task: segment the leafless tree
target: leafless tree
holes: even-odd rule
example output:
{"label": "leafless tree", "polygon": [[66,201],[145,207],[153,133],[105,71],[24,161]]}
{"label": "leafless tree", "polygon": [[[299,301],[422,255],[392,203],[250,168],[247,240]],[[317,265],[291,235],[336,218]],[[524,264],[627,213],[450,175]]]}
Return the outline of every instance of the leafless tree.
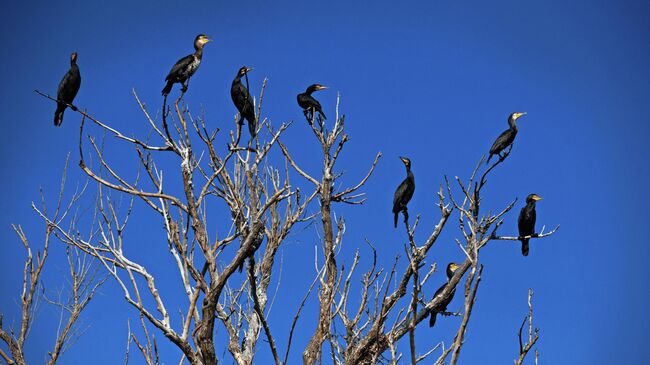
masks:
{"label": "leafless tree", "polygon": [[[532,304],[533,290],[529,288],[528,295],[528,302],[529,312],[524,318],[521,325],[518,333],[519,345],[519,356],[515,361],[515,365],[521,365],[529,352],[535,344],[539,338],[539,329],[535,328],[533,331],[533,306]],[[528,338],[525,344],[522,339],[522,332],[523,328],[528,320]],[[535,352],[535,363],[537,364],[539,353],[536,349]]]}
{"label": "leafless tree", "polygon": [[[125,363],[129,361],[132,344],[150,365],[160,363],[155,337],[150,335],[152,326],[182,352],[179,363],[216,365],[223,348],[237,365],[252,364],[262,331],[275,364],[287,364],[295,329],[312,291],[317,291],[318,310],[309,326],[314,329],[302,354],[304,364],[330,362],[334,364],[397,364],[404,359],[402,346],[407,345],[411,365],[438,354],[435,364],[457,364],[480,285],[483,268],[479,254],[490,242],[516,240],[520,237],[498,235],[498,230],[517,199],[498,210],[481,208],[481,195],[491,172],[508,158],[510,150],[488,167],[480,159],[468,180],[445,178],[432,204],[441,213],[437,222],[426,228],[428,237],[420,242],[414,237],[421,217],[410,223],[406,214],[404,254],[396,256],[391,267],[379,267],[374,244],[359,248],[350,263],[338,257],[347,226],[344,218],[334,210],[340,204],[361,205],[366,200],[362,190],[382,156],[378,152],[362,179],[348,186],[337,166],[350,139],[345,131],[345,116],[339,114],[338,99],[333,122],[326,122],[319,115],[305,114],[315,144],[320,145],[322,170],[316,175],[301,167],[292,148],[282,141],[291,121],[275,126],[261,113],[266,80],[256,103],[257,137],[245,142],[239,117],[235,116],[225,149],[219,147],[220,129],[211,130],[203,116],[190,113],[182,93],[169,107],[165,98],[160,116],[154,116],[134,90],[133,94],[154,137],[139,139],[117,130],[80,107],[77,112],[82,116],[79,134],[79,167],[97,186],[96,235],[86,238],[65,229],[61,219],[37,209],[39,216],[66,246],[93,257],[119,286],[127,303],[133,307],[145,335],[139,339],[129,326]],[[288,329],[271,328],[268,320],[270,279],[279,272],[278,250],[291,232],[309,222],[320,226],[319,249],[315,259],[314,282],[306,291]],[[148,208],[151,215],[161,220],[167,243],[158,246],[173,258],[185,306],[177,318],[171,314],[150,267],[134,259],[126,228],[133,210],[119,213],[112,194],[120,194]],[[447,348],[442,342],[419,353],[415,346],[415,328],[458,288],[464,299],[460,325]],[[458,214],[459,237],[456,241],[465,258],[443,291],[433,298],[426,285],[438,267],[429,253],[454,212]],[[121,171],[127,162],[112,160],[96,136],[97,131],[116,137],[119,148],[134,148],[138,175],[130,179]],[[231,219],[216,224],[208,218],[208,206],[225,210]],[[163,172],[161,159],[174,159],[174,169]],[[226,344],[216,343],[215,331],[226,331]],[[246,264],[244,280],[238,280],[237,269]],[[360,295],[351,296],[351,288],[360,281]],[[182,183],[182,194],[174,193],[174,180]],[[529,237],[540,238],[555,234],[556,229]],[[359,273],[361,260],[368,262],[369,270]]]}
{"label": "leafless tree", "polygon": [[[20,225],[11,226],[25,249],[26,255],[22,278],[22,290],[20,294],[20,316],[15,327],[3,325],[4,314],[0,312],[0,344],[4,344],[9,351],[5,352],[0,346],[0,358],[9,364],[27,365],[25,342],[32,328],[39,324],[34,322],[40,299],[60,309],[59,324],[54,345],[47,355],[46,364],[54,365],[80,334],[81,330],[77,324],[81,314],[105,279],[100,277],[96,266],[85,254],[70,247],[65,248],[68,271],[68,286],[60,288],[53,297],[49,298],[41,280],[43,272],[51,248],[50,244],[52,237],[57,235],[57,227],[65,221],[76,222],[78,217],[75,213],[75,204],[83,194],[85,187],[75,193],[67,204],[63,205],[64,191],[67,166],[66,162],[56,207],[51,214],[51,222],[45,223],[45,230],[42,240],[42,248],[34,253],[34,246]],[[40,210],[32,203],[33,209],[48,214],[43,193],[41,190],[41,206]],[[72,226],[67,230],[68,234],[73,230]]]}

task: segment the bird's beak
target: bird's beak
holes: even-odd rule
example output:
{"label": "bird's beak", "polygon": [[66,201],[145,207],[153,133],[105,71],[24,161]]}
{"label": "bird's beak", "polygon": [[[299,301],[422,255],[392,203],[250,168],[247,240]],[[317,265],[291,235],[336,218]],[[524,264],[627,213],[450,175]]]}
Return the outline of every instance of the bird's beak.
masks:
{"label": "bird's beak", "polygon": [[538,201],[543,199],[541,196],[535,195],[532,197],[533,200]]}
{"label": "bird's beak", "polygon": [[399,158],[402,162],[406,162],[406,158],[401,156],[399,156]]}
{"label": "bird's beak", "polygon": [[253,68],[252,67],[248,68],[247,66],[246,70],[246,74],[247,73],[253,70]]}
{"label": "bird's beak", "polygon": [[527,114],[527,112],[519,112],[521,113],[516,113],[515,117],[515,121],[516,120],[523,116]]}
{"label": "bird's beak", "polygon": [[212,39],[206,36],[204,39],[204,43],[207,43],[212,41]]}
{"label": "bird's beak", "polygon": [[322,90],[327,89],[329,88],[326,86],[320,85],[319,87],[318,85],[318,90]]}

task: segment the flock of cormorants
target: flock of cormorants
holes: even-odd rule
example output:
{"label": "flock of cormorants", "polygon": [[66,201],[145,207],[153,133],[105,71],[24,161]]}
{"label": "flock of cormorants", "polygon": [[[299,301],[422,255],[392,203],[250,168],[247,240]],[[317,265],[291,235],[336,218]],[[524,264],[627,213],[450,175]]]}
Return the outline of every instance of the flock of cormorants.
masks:
{"label": "flock of cormorants", "polygon": [[[394,226],[397,227],[398,216],[399,212],[403,213],[406,219],[408,218],[408,212],[407,205],[413,196],[415,189],[415,181],[413,172],[411,170],[411,160],[405,157],[399,157],[406,167],[406,177],[397,188],[394,194],[393,204]],[[518,221],[519,237],[532,236],[535,232],[536,212],[535,210],[536,202],[542,199],[538,194],[529,194],[526,199],[526,206],[521,209]],[[501,153],[513,144],[517,131],[516,120],[527,113],[523,112],[513,112],[508,119],[509,129],[501,133],[492,145],[489,152],[488,162],[493,155],[498,155],[500,159],[506,158]],[[521,238],[523,256],[527,256],[529,251],[529,238]]]}
{"label": "flock of cormorants", "polygon": [[[178,60],[165,78],[166,84],[162,91],[162,95],[166,97],[171,91],[174,83],[180,83],[182,93],[186,92],[191,77],[200,66],[204,45],[211,41],[205,34],[199,34],[194,41],[195,52]],[[81,77],[77,63],[77,53],[73,52],[70,57],[71,66],[60,82],[57,93],[57,107],[54,118],[54,123],[56,127],[62,124],[64,111],[70,105],[71,109],[76,110],[72,103],[80,87]],[[246,86],[242,84],[241,79],[253,69],[243,66],[238,71],[232,83],[231,90],[231,96],[234,104],[240,114],[239,124],[247,121],[251,138],[255,137],[257,126],[253,100]],[[411,166],[411,160],[405,157],[399,157],[406,167],[406,177],[400,184],[394,194],[392,211],[394,215],[394,226],[397,227],[398,216],[401,211],[408,219],[407,205],[415,192],[415,181]],[[516,122],[526,112],[515,112],[510,115],[508,119],[509,128],[498,136],[489,151],[488,163],[494,154],[503,159],[502,152],[512,145],[518,132]],[[526,205],[521,210],[518,220],[519,237],[531,236],[535,234],[536,213],[535,208],[536,202],[542,199],[538,194],[529,194],[526,199]],[[319,102],[311,95],[315,92],[328,88],[320,84],[313,84],[308,87],[305,92],[297,95],[297,102],[309,120],[313,120],[316,112],[323,120],[327,119]],[[435,325],[437,313],[443,313],[455,294],[455,289],[450,296],[438,306],[432,309],[429,325]],[[448,264],[446,271],[448,280],[452,278],[459,265],[452,262]],[[529,252],[529,238],[521,238],[522,248],[522,255],[527,256]],[[447,281],[435,292],[434,297],[444,290],[449,281]]]}

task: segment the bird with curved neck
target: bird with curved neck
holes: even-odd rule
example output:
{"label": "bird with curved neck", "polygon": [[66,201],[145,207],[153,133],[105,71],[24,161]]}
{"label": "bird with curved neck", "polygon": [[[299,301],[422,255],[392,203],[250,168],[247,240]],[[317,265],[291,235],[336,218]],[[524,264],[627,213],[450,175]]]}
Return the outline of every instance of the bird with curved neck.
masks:
{"label": "bird with curved neck", "polygon": [[[536,212],[536,202],[543,198],[536,194],[529,194],[526,199],[526,205],[521,209],[518,221],[519,237],[531,236],[531,235],[535,234]],[[523,238],[520,240],[522,243],[522,252],[523,256],[528,256],[529,250],[529,238]]]}
{"label": "bird with curved neck", "polygon": [[[57,92],[57,107],[54,116],[54,125],[58,126],[62,125],[64,112],[68,105],[72,105],[74,99],[80,88],[81,78],[79,68],[76,63],[77,59],[77,53],[73,52],[70,56],[70,68],[63,77],[59,84]],[[76,110],[74,106],[71,109]]]}
{"label": "bird with curved neck", "polygon": [[326,117],[322,110],[321,104],[312,96],[312,92],[323,90],[328,88],[320,84],[312,84],[307,88],[305,92],[297,95],[297,100],[300,107],[304,110],[305,116],[309,117],[310,119],[314,117],[314,112],[318,112],[322,118],[322,119],[326,119]]}
{"label": "bird with curved neck", "polygon": [[[448,297],[439,303],[436,307],[432,308],[430,314],[429,323],[429,327],[433,327],[436,322],[436,318],[438,313],[442,313],[446,311],[448,306],[452,300],[455,294],[455,288]],[[434,294],[433,298],[437,297],[446,287],[458,268],[460,266],[452,262],[448,264],[446,271],[447,280]]]}
{"label": "bird with curved neck", "polygon": [[162,95],[166,96],[170,93],[174,83],[181,83],[182,87],[181,92],[186,92],[188,87],[189,79],[197,70],[201,63],[204,45],[211,41],[205,34],[198,34],[194,41],[194,47],[195,51],[194,53],[184,57],[177,61],[164,80],[168,82],[162,91]]}
{"label": "bird with curved neck", "polygon": [[408,216],[407,205],[413,195],[415,188],[414,176],[411,170],[411,160],[405,157],[399,157],[405,166],[407,176],[401,183],[396,190],[394,194],[393,206],[392,210],[394,214],[394,227],[397,227],[398,216],[399,212],[403,213],[406,219]]}
{"label": "bird with curved neck", "polygon": [[509,129],[508,129],[500,134],[492,145],[489,152],[489,156],[486,163],[490,163],[489,162],[492,156],[496,154],[502,159],[501,152],[511,145],[514,141],[518,131],[517,127],[516,122],[520,117],[527,114],[526,112],[515,112],[510,115],[508,119]]}
{"label": "bird with curved neck", "polygon": [[241,83],[241,78],[253,69],[242,66],[238,71],[231,85],[231,97],[240,115],[239,123],[243,126],[243,119],[247,120],[249,132],[252,138],[254,138],[256,133],[256,119],[253,99],[250,94],[248,89]]}

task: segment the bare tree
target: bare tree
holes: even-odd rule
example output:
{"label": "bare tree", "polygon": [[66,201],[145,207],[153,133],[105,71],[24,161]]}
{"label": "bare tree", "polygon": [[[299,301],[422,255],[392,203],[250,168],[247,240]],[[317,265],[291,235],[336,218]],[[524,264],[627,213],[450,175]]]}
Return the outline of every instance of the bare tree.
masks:
{"label": "bare tree", "polygon": [[[518,333],[519,345],[519,356],[515,361],[515,365],[521,365],[529,352],[535,344],[539,338],[539,329],[537,328],[533,329],[533,306],[532,304],[533,290],[529,288],[528,295],[528,302],[529,312],[524,318],[521,325]],[[528,338],[525,344],[523,341],[522,338],[522,332],[523,328],[528,320]],[[537,364],[539,353],[536,349],[535,352],[535,363]]]}
{"label": "bare tree", "polygon": [[[423,242],[414,239],[420,216],[411,223],[405,213],[404,260],[399,254],[390,268],[378,267],[375,246],[368,242],[368,271],[357,273],[363,255],[360,247],[348,265],[338,257],[346,228],[345,219],[335,211],[337,204],[361,205],[365,200],[362,190],[382,156],[378,152],[362,179],[348,186],[336,166],[350,137],[345,132],[345,116],[340,114],[337,100],[335,121],[327,125],[320,115],[305,114],[316,144],[320,146],[322,169],[317,175],[302,168],[282,136],[292,122],[274,126],[261,112],[266,80],[256,103],[257,137],[244,142],[239,115],[234,118],[232,130],[223,138],[218,128],[210,130],[203,116],[190,113],[182,94],[168,107],[166,98],[160,116],[153,116],[134,90],[133,94],[153,135],[152,140],[129,137],[80,108],[79,167],[97,186],[96,235],[86,238],[65,229],[61,219],[37,209],[37,213],[64,244],[96,259],[112,279],[119,285],[126,301],[138,315],[144,335],[139,340],[129,327],[125,363],[129,361],[131,345],[135,346],[148,364],[160,363],[156,341],[149,328],[153,328],[181,351],[180,363],[215,365],[223,348],[237,365],[252,364],[262,331],[275,364],[287,364],[295,328],[313,289],[317,290],[318,312],[314,314],[313,331],[302,354],[304,364],[331,362],[335,364],[396,364],[404,358],[400,348],[407,342],[410,364],[421,362],[440,350],[436,363],[458,363],[484,267],[479,254],[491,241],[520,239],[496,234],[517,199],[498,210],[481,208],[481,195],[491,172],[505,161],[511,151],[506,151],[499,160],[484,168],[482,157],[468,180],[445,178],[432,204],[441,214],[436,224],[425,228],[429,234]],[[313,284],[307,289],[288,329],[271,328],[268,319],[270,281],[279,272],[277,251],[292,231],[310,221],[321,228]],[[117,193],[143,205],[162,223],[167,243],[158,247],[172,256],[185,305],[180,314],[172,316],[149,266],[134,259],[126,229],[133,209],[120,213],[112,196]],[[416,347],[415,328],[458,289],[464,296],[463,313],[442,313],[463,317],[449,347],[442,342],[420,353]],[[458,247],[465,258],[442,291],[432,297],[426,285],[437,269],[429,253],[455,210],[458,214]],[[93,134],[85,135],[89,123],[100,132],[116,137],[120,147],[134,148],[138,175],[129,179],[121,170],[126,161],[113,161]],[[217,224],[208,218],[208,207],[225,210],[231,219]],[[163,172],[161,159],[173,159],[176,167]],[[226,344],[215,342],[216,330],[226,333]],[[360,297],[351,296],[351,287],[360,280]],[[529,237],[540,238],[555,234],[556,229]],[[174,194],[174,181],[180,181],[182,194]],[[225,149],[218,147],[220,137],[229,141]],[[243,280],[236,273],[246,264]]]}
{"label": "bare tree", "polygon": [[[96,265],[84,254],[70,247],[65,248],[68,271],[68,287],[61,287],[53,298],[48,297],[41,281],[43,271],[51,248],[50,243],[52,237],[57,235],[55,227],[68,219],[73,223],[77,221],[74,207],[76,203],[83,194],[85,186],[74,194],[67,205],[63,205],[64,190],[67,166],[67,159],[55,210],[51,213],[52,221],[45,224],[45,230],[42,240],[42,247],[34,256],[33,245],[20,225],[11,225],[17,235],[26,252],[22,281],[22,291],[20,295],[21,313],[17,328],[5,327],[3,323],[4,315],[0,312],[0,340],[8,349],[7,353],[0,347],[0,357],[8,364],[14,364],[23,365],[27,364],[25,342],[33,326],[40,299],[60,309],[59,325],[56,335],[56,339],[51,351],[47,355],[46,364],[51,365],[56,363],[63,354],[80,334],[80,330],[77,325],[80,315],[92,299],[99,286],[106,280],[99,277]],[[42,190],[41,199],[42,205],[40,210],[32,203],[33,209],[48,214]],[[39,291],[44,292],[41,296]],[[69,228],[68,233],[73,229]]]}

